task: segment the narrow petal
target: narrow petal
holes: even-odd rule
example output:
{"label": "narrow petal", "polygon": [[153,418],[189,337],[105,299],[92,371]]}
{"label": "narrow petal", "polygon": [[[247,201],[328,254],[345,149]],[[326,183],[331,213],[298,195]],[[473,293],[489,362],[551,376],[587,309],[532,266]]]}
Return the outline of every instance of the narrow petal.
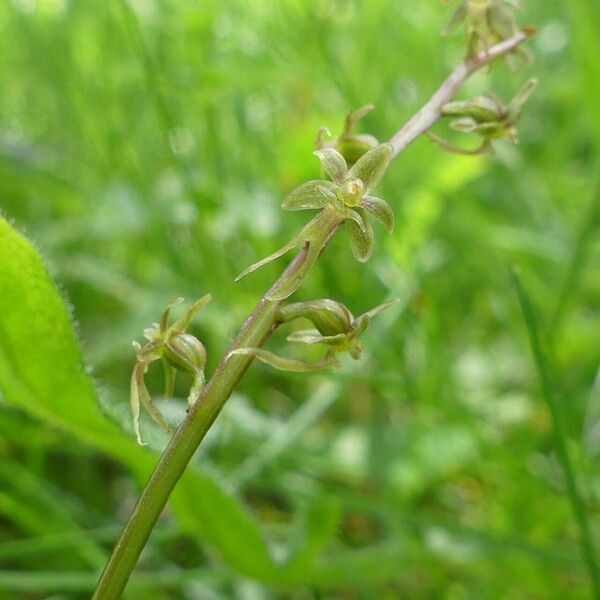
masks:
{"label": "narrow petal", "polygon": [[184,297],[177,297],[169,302],[165,308],[161,318],[160,325],[160,331],[164,332],[168,329],[168,324],[169,314],[172,307],[178,305],[184,301]]}
{"label": "narrow petal", "polygon": [[191,322],[198,311],[211,301],[212,297],[210,293],[200,298],[190,305],[181,318],[176,321],[170,328],[170,332],[184,332]]}
{"label": "narrow petal", "polygon": [[357,122],[365,116],[374,109],[374,104],[368,104],[348,113],[345,120],[345,125],[341,137],[348,136],[352,134]]}
{"label": "narrow petal", "polygon": [[391,145],[387,144],[383,144],[371,150],[362,156],[354,165],[350,170],[348,174],[349,179],[357,178],[363,181],[368,191],[374,189],[380,182],[391,160],[393,150]]}
{"label": "narrow petal", "polygon": [[447,152],[455,154],[472,156],[493,153],[493,148],[489,139],[484,139],[480,146],[474,149],[464,149],[455,145],[440,137],[430,132],[427,132],[428,139]]}
{"label": "narrow petal", "polygon": [[392,232],[394,225],[394,214],[387,202],[379,198],[371,196],[364,196],[360,205],[385,226],[388,232]]}
{"label": "narrow petal", "polygon": [[253,347],[254,348],[239,348],[230,352],[228,356],[239,355],[251,356],[279,370],[295,372],[311,372],[333,364],[335,362],[329,357],[315,363],[307,363],[289,358],[281,357],[265,349]]}
{"label": "narrow petal", "polygon": [[[365,227],[364,231],[354,220],[346,219],[346,227],[350,244],[353,254],[358,261],[363,263],[367,261],[371,256],[374,244],[374,238],[372,228],[365,215],[363,213],[363,220]],[[363,208],[356,211],[360,211],[364,212]]]}
{"label": "narrow petal", "polygon": [[329,181],[323,180],[311,180],[300,185],[293,190],[287,195],[282,204],[283,209],[292,211],[296,210],[313,209],[319,209],[324,207],[327,203],[328,199],[324,191],[330,191],[335,194],[335,184]]}
{"label": "narrow petal", "polygon": [[449,126],[453,129],[460,132],[467,133],[471,133],[477,128],[478,124],[476,120],[470,117],[461,117],[463,118],[456,119],[450,122]]}
{"label": "narrow petal", "polygon": [[287,337],[287,341],[311,345],[321,343],[328,345],[339,343],[348,338],[346,333],[329,336],[324,336],[316,329],[308,329],[306,330],[300,330],[292,333]]}
{"label": "narrow petal", "polygon": [[[133,370],[130,382],[130,405],[133,423],[133,427],[137,442],[141,446],[145,445],[142,440],[139,426],[140,412],[140,398],[138,382],[141,376],[143,378],[143,368],[139,362]],[[142,369],[140,374],[140,368]]]}
{"label": "narrow petal", "polygon": [[532,78],[519,90],[508,106],[508,111],[514,123],[520,116],[523,106],[536,88],[538,81],[536,78]]}
{"label": "narrow petal", "polygon": [[322,335],[316,328],[307,329],[299,330],[292,332],[286,339],[291,342],[308,344],[312,344],[316,343]]}
{"label": "narrow petal", "polygon": [[398,297],[392,300],[382,304],[363,314],[371,318],[401,301]]}
{"label": "narrow petal", "polygon": [[347,174],[347,166],[344,158],[337,150],[328,147],[315,151],[314,155],[320,159],[323,170],[331,177],[332,181],[339,184],[343,182]]}

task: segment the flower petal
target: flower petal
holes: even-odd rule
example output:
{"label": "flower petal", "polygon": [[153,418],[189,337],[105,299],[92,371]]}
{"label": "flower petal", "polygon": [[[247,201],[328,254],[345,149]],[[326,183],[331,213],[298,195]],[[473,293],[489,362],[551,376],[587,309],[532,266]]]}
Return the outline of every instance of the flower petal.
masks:
{"label": "flower petal", "polygon": [[322,168],[331,178],[336,183],[342,183],[346,177],[348,171],[346,162],[343,156],[336,150],[329,147],[328,147],[315,151],[314,155],[320,159]]}
{"label": "flower petal", "polygon": [[359,120],[365,116],[375,108],[373,104],[368,104],[348,113],[346,117],[345,122],[344,129],[340,137],[343,137],[352,135],[355,127]]}
{"label": "flower petal", "polygon": [[470,100],[450,102],[446,104],[441,108],[444,115],[460,116],[469,117],[479,121],[491,121],[498,120],[504,107],[498,100],[490,95],[476,96]]}
{"label": "flower petal", "polygon": [[388,232],[392,232],[394,225],[394,214],[387,202],[379,198],[371,196],[364,196],[360,205],[385,226]]}
{"label": "flower petal", "polygon": [[293,359],[282,357],[262,348],[252,347],[238,348],[230,352],[228,356],[241,355],[251,356],[279,370],[295,372],[311,372],[325,367],[334,365],[337,361],[331,357],[327,357],[320,361],[313,363],[306,363]]}
{"label": "flower petal", "polygon": [[461,117],[450,122],[449,126],[453,129],[460,132],[467,133],[471,133],[477,128],[478,124],[476,120],[471,117]]}
{"label": "flower petal", "polygon": [[357,222],[351,219],[346,219],[346,227],[350,244],[354,257],[360,262],[364,263],[369,259],[372,253],[374,244],[374,238],[372,229],[363,209],[358,208],[356,212],[362,212],[363,228],[357,224]]}
{"label": "flower petal", "polygon": [[330,190],[334,193],[335,185],[331,182],[324,180],[311,180],[298,186],[287,195],[282,204],[283,209],[292,211],[296,210],[313,209],[319,209],[324,207],[327,203],[327,198],[321,189]]}
{"label": "flower petal", "polygon": [[362,156],[349,171],[348,178],[357,178],[363,181],[368,191],[376,187],[381,180],[391,160],[393,150],[391,145],[387,144],[382,144],[371,150]]}
{"label": "flower petal", "polygon": [[287,337],[287,341],[307,344],[310,345],[319,343],[323,343],[327,345],[333,345],[347,339],[347,334],[338,334],[330,336],[324,336],[316,329],[307,329],[305,330],[300,330],[292,333]]}
{"label": "flower petal", "polygon": [[524,85],[517,93],[508,106],[508,112],[511,117],[512,122],[515,122],[520,116],[523,106],[533,92],[538,82],[537,78],[532,78],[524,84]]}

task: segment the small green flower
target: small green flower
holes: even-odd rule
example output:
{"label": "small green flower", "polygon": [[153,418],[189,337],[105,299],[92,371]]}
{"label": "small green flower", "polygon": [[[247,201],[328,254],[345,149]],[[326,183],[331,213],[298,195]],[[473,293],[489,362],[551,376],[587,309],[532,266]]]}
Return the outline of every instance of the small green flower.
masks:
{"label": "small green flower", "polygon": [[371,255],[374,243],[374,235],[367,216],[367,211],[391,231],[394,225],[393,213],[385,201],[370,195],[371,190],[379,184],[391,160],[393,151],[391,145],[383,144],[367,152],[349,169],[343,156],[333,148],[324,148],[313,153],[320,159],[323,170],[332,180],[321,179],[306,182],[295,188],[285,199],[281,207],[287,210],[321,209],[319,213],[308,223],[286,244],[272,254],[248,267],[237,277],[236,281],[301,244],[307,244],[306,255],[299,267],[291,275],[268,292],[267,298],[271,300],[283,300],[293,293],[299,286],[305,274],[314,263],[330,237],[341,224],[345,222],[353,255],[361,262],[366,262]]}
{"label": "small green flower", "polygon": [[154,323],[153,326],[144,330],[144,338],[149,341],[143,346],[134,340],[133,345],[136,350],[136,363],[131,379],[130,400],[134,429],[138,443],[143,446],[139,426],[140,403],[146,408],[153,420],[169,433],[173,430],[153,402],[144,381],[144,377],[150,363],[161,359],[165,376],[165,397],[173,395],[176,373],[180,370],[193,375],[193,381],[188,398],[188,404],[191,404],[204,384],[204,371],[207,359],[205,346],[196,338],[185,331],[198,311],[210,301],[211,297],[209,293],[189,306],[184,315],[170,326],[168,324],[169,314],[172,307],[183,302],[183,298],[179,297],[168,303],[159,323]]}
{"label": "small green flower", "polygon": [[330,177],[331,181],[322,179],[310,181],[300,185],[287,196],[282,205],[285,210],[322,209],[329,206],[336,212],[345,223],[352,251],[358,261],[365,262],[370,258],[374,243],[373,231],[367,217],[367,212],[377,219],[391,232],[394,226],[393,212],[385,201],[369,194],[382,179],[392,157],[392,146],[383,143],[365,154],[349,169],[343,156],[334,148],[325,148],[313,152],[320,160],[324,172]]}
{"label": "small green flower", "polygon": [[[517,34],[519,30],[513,12],[520,4],[513,0],[461,0],[448,21],[443,33],[447,34],[452,32],[462,25],[464,28],[467,47],[467,56],[471,57],[481,51],[486,51],[492,46]],[[513,51],[527,59],[528,55],[523,49],[517,48]]]}
{"label": "small green flower", "polygon": [[295,303],[280,308],[280,323],[286,323],[298,318],[305,318],[311,321],[315,328],[297,331],[288,336],[287,341],[310,345],[321,344],[326,348],[325,358],[317,362],[309,363],[282,357],[261,348],[240,348],[233,351],[229,355],[247,355],[252,356],[277,369],[296,372],[309,372],[328,366],[339,367],[339,362],[336,357],[338,354],[347,352],[352,358],[359,359],[363,349],[362,343],[358,338],[369,326],[371,318],[399,301],[394,299],[373,309],[355,319],[347,307],[340,303],[329,299],[322,299]]}
{"label": "small green flower", "polygon": [[506,105],[496,96],[490,93],[465,101],[452,102],[443,106],[442,111],[445,116],[459,117],[450,122],[450,128],[465,133],[473,133],[483,138],[482,144],[474,150],[466,150],[459,148],[432,134],[428,136],[447,151],[464,154],[479,154],[492,151],[492,140],[505,139],[518,144],[518,134],[516,125],[522,115],[523,106],[534,90],[537,84],[537,79],[530,79],[517,93],[513,99]]}

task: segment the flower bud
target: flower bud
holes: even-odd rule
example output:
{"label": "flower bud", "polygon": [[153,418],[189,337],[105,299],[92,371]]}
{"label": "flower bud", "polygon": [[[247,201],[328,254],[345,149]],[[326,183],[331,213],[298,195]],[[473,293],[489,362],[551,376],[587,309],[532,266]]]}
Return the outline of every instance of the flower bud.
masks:
{"label": "flower bud", "polygon": [[310,301],[293,303],[281,308],[281,318],[284,323],[300,317],[306,318],[312,322],[322,335],[329,336],[348,333],[352,327],[353,317],[349,310],[341,303],[328,299],[320,299]]}
{"label": "flower bud", "polygon": [[193,374],[199,371],[203,371],[206,365],[207,359],[207,352],[205,347],[202,342],[192,335],[187,333],[176,333],[171,336],[164,350],[164,356],[171,366]]}

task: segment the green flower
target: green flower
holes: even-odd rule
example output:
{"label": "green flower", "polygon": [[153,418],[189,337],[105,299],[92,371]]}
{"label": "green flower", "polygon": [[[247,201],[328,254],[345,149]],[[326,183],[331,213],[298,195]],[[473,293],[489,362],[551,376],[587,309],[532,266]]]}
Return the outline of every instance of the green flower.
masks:
{"label": "green flower", "polygon": [[381,180],[391,160],[393,152],[391,145],[383,144],[367,152],[349,169],[343,156],[333,148],[324,148],[315,152],[321,161],[322,168],[332,181],[323,179],[306,182],[297,187],[285,199],[281,207],[287,210],[321,209],[319,213],[308,223],[286,244],[270,255],[248,267],[237,277],[236,281],[281,256],[300,244],[305,244],[307,248],[305,256],[295,270],[267,293],[267,299],[278,301],[287,298],[298,288],[304,277],[338,227],[345,222],[353,255],[361,262],[366,262],[371,255],[374,243],[374,235],[367,216],[368,212],[384,224],[388,231],[392,231],[394,224],[393,213],[386,202],[369,194]]}
{"label": "green flower", "polygon": [[353,359],[359,359],[363,349],[362,343],[358,338],[368,328],[371,318],[399,301],[393,300],[383,304],[355,318],[346,306],[330,299],[294,303],[281,308],[279,317],[282,324],[300,318],[309,319],[315,327],[310,329],[296,331],[287,337],[288,341],[311,345],[322,344],[326,350],[324,358],[318,362],[308,363],[279,356],[261,348],[240,348],[232,351],[230,355],[247,355],[252,356],[277,369],[296,372],[305,372],[314,371],[327,366],[339,367],[338,354],[347,352]]}
{"label": "green flower", "polygon": [[144,338],[149,341],[143,346],[134,340],[133,345],[136,350],[136,364],[131,378],[130,399],[134,429],[138,443],[143,446],[139,426],[140,403],[148,412],[154,421],[168,433],[173,430],[153,402],[144,381],[144,377],[150,363],[161,359],[165,376],[165,397],[172,396],[177,372],[181,370],[194,376],[188,399],[190,405],[204,384],[204,371],[207,359],[206,349],[200,341],[186,331],[196,313],[211,300],[211,295],[207,294],[192,304],[186,311],[182,317],[169,326],[168,321],[170,311],[173,306],[183,302],[183,298],[177,298],[168,303],[159,323],[154,323],[153,326],[144,330]]}
{"label": "green flower", "polygon": [[[452,14],[444,30],[444,34],[450,33],[462,25],[464,28],[467,47],[467,56],[471,57],[481,51],[486,51],[492,46],[517,34],[519,30],[513,12],[518,7],[519,3],[513,0],[462,0]],[[514,51],[525,59],[529,59],[526,51],[517,47]]]}
{"label": "green flower", "polygon": [[322,170],[330,177],[331,181],[323,179],[309,181],[297,187],[285,198],[282,207],[287,210],[323,209],[330,206],[340,217],[341,221],[345,223],[352,251],[358,261],[365,262],[370,258],[374,243],[373,231],[367,217],[368,212],[383,224],[391,232],[394,226],[393,212],[385,201],[369,194],[382,179],[392,157],[392,146],[383,143],[365,154],[349,169],[343,156],[334,148],[324,148],[313,153],[321,160]]}
{"label": "green flower", "polygon": [[459,117],[450,122],[450,128],[465,133],[473,133],[483,138],[481,145],[473,150],[466,150],[459,148],[432,134],[428,136],[447,151],[464,154],[479,154],[492,151],[492,140],[505,139],[518,144],[518,134],[516,125],[522,115],[523,107],[537,85],[537,79],[530,79],[517,93],[513,99],[506,105],[496,96],[490,93],[469,100],[447,103],[442,109],[444,116]]}

